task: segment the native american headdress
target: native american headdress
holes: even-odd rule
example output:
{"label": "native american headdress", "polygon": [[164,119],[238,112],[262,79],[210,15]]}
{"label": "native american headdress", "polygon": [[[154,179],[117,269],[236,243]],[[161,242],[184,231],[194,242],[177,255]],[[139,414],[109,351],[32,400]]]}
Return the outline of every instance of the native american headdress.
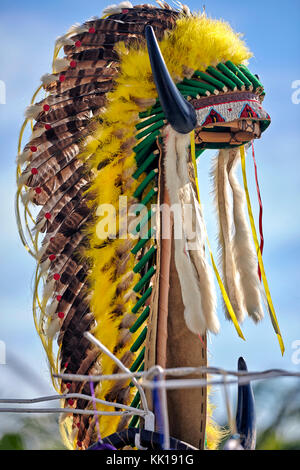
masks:
{"label": "native american headdress", "polygon": [[[213,275],[221,288],[227,317],[232,320],[239,335],[243,337],[240,325],[247,313],[256,323],[263,317],[264,298],[282,349],[283,345],[264,271],[247,188],[244,145],[259,137],[271,121],[263,107],[264,89],[258,77],[248,70],[247,61],[251,55],[241,38],[224,22],[210,19],[204,14],[192,14],[184,5],[175,10],[164,3],[158,8],[148,5],[134,6],[125,2],[106,8],[101,19],[93,18],[82,25],[76,25],[56,41],[52,73],[42,76],[42,87],[46,93],[45,98],[36,103],[37,92],[27,110],[21,138],[27,122],[33,122],[31,138],[25,148],[19,141],[17,212],[21,237],[26,248],[37,260],[34,293],[34,316],[37,329],[47,353],[52,374],[59,372],[78,374],[114,374],[121,369],[83,334],[89,331],[132,371],[142,371],[156,364],[166,367],[206,365],[206,333],[219,331]],[[201,449],[214,447],[214,426],[207,411],[206,388],[168,391],[169,418],[171,435]],[[212,168],[216,207],[218,215],[222,276],[218,271],[208,243],[198,188],[196,158],[206,149],[220,149]],[[63,406],[75,409],[74,413],[61,421],[65,441],[73,448],[87,448],[97,440],[94,417],[77,414],[76,410],[92,409],[88,399],[76,398],[64,402]],[[126,379],[118,382],[103,382],[95,388],[97,398],[138,408],[143,406],[136,384]],[[100,416],[101,436],[139,425],[140,417]],[[54,386],[61,392],[75,392],[91,396],[90,383],[54,379]],[[241,188],[235,171],[240,160],[242,164],[245,192]],[[245,215],[247,202],[254,242]],[[266,295],[264,296],[257,271],[257,259]],[[21,222],[20,199],[24,205],[24,223]],[[33,212],[35,206],[42,206],[35,219]],[[106,405],[97,403],[98,410],[104,410]],[[63,47],[64,59],[58,56]],[[57,337],[58,349],[53,347]]]}

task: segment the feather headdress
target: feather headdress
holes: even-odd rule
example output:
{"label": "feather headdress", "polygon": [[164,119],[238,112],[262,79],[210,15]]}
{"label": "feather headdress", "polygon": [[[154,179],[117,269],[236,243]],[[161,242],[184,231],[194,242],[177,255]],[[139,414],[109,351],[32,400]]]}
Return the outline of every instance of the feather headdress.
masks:
{"label": "feather headdress", "polygon": [[[19,144],[17,210],[21,238],[28,250],[37,260],[34,295],[35,323],[48,356],[52,374],[57,371],[78,374],[113,374],[119,370],[112,361],[89,342],[83,333],[91,332],[132,371],[142,370],[156,363],[159,356],[166,365],[206,365],[205,333],[209,330],[216,334],[219,328],[212,272],[205,255],[206,230],[196,188],[196,169],[191,160],[189,139],[168,128],[164,107],[158,98],[145,39],[145,25],[152,25],[170,74],[180,92],[196,110],[195,157],[206,148],[223,148],[215,165],[214,177],[220,225],[220,243],[223,248],[224,284],[229,298],[225,308],[235,310],[238,320],[242,320],[246,310],[256,322],[262,317],[255,257],[243,211],[244,202],[235,174],[238,152],[233,148],[260,136],[271,120],[261,106],[264,92],[260,82],[245,66],[251,54],[240,37],[224,22],[210,19],[203,14],[193,16],[186,6],[176,10],[163,3],[162,8],[147,6],[132,7],[129,1],[105,8],[102,19],[93,18],[82,25],[75,25],[56,41],[52,73],[42,76],[42,86],[46,92],[45,98],[27,107],[23,129],[29,120],[35,120],[31,140],[22,148]],[[200,398],[195,391],[188,391],[195,406],[190,417],[186,400],[172,410],[171,424],[178,437],[204,448],[206,421],[206,394],[203,388]],[[91,402],[83,399],[68,400],[65,406],[74,407],[74,415],[63,420],[61,427],[66,443],[73,448],[87,448],[97,439],[94,418],[76,414],[76,409],[92,408]],[[185,210],[185,203],[192,205],[191,219],[196,229],[195,248],[187,253],[184,240],[163,243],[162,233],[165,221],[150,205],[164,202],[178,203],[183,220],[183,236],[188,237],[190,216]],[[140,395],[129,380],[103,383],[96,388],[97,398],[139,407]],[[128,426],[128,418],[101,416],[102,437]],[[89,383],[52,379],[58,390],[91,394]],[[31,204],[41,207],[31,232],[29,225]],[[20,197],[24,201],[25,229],[20,221]],[[180,333],[182,337],[175,346],[182,354],[176,355],[171,337]],[[234,221],[230,220],[228,197],[231,190]],[[53,355],[53,340],[56,336],[59,347],[57,358]],[[208,447],[214,448],[209,436],[214,428],[208,427]],[[170,401],[183,398],[175,393],[169,395]],[[231,233],[231,223],[235,223],[235,235]],[[138,419],[135,415],[130,425],[135,426]],[[122,224],[125,209],[127,225]],[[65,57],[58,57],[63,46]],[[201,344],[195,334],[203,335]],[[99,410],[105,409],[105,405],[97,404]],[[228,99],[233,103],[230,111]]]}

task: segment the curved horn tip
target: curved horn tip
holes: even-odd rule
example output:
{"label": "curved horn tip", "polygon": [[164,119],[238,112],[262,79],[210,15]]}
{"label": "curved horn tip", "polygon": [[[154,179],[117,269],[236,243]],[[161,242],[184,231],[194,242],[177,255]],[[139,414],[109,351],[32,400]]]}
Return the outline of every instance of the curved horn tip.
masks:
{"label": "curved horn tip", "polygon": [[242,370],[247,371],[248,369],[247,370],[247,365],[243,357],[239,357],[238,362],[238,370]]}
{"label": "curved horn tip", "polygon": [[165,62],[162,55],[152,26],[146,25],[145,30],[145,34],[150,62],[153,76],[160,102],[167,120],[174,130],[182,134],[187,134],[193,130],[197,124],[197,116],[194,108],[181,94],[175,85],[166,66]]}
{"label": "curved horn tip", "polygon": [[[251,382],[247,384],[238,385],[238,399],[237,403],[236,424],[237,430],[241,437],[241,444],[245,450],[251,450],[255,449],[256,439],[256,428],[255,405],[254,397]],[[238,371],[248,371],[247,366],[245,361],[243,357],[239,357],[238,362]]]}

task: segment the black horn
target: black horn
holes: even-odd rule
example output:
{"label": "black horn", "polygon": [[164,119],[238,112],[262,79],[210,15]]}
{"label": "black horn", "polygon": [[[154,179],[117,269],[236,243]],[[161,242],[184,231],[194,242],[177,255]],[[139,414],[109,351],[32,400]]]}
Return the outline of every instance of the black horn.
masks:
{"label": "black horn", "polygon": [[[238,398],[236,420],[237,431],[240,436],[240,442],[242,446],[245,450],[254,450],[256,443],[256,427],[255,404],[253,392],[252,388],[251,383],[242,385],[238,385]],[[245,361],[241,356],[238,361],[238,371],[247,371],[247,366]]]}
{"label": "black horn", "polygon": [[175,130],[179,133],[186,134],[190,132],[196,127],[197,121],[196,113],[194,108],[181,94],[176,87],[169,73],[157,42],[153,29],[150,25],[147,25],[145,29],[145,33],[150,61],[153,75],[159,98],[166,118],[174,130]]}

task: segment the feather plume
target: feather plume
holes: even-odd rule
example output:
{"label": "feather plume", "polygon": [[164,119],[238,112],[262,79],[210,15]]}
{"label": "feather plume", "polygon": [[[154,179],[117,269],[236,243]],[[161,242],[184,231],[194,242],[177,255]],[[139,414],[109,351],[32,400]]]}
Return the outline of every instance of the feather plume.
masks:
{"label": "feather plume", "polygon": [[71,38],[66,35],[62,35],[57,38],[55,42],[55,47],[59,48],[61,47],[68,46],[72,46],[76,43]]}
{"label": "feather plume", "polygon": [[53,63],[53,67],[56,73],[59,73],[65,71],[69,68],[70,64],[69,60],[68,60],[65,58],[57,58]]}
{"label": "feather plume", "polygon": [[133,8],[133,6],[130,1],[125,1],[118,4],[113,4],[106,7],[102,12],[103,17],[104,16],[107,16],[119,13],[123,12],[122,11],[122,9]]}
{"label": "feather plume", "polygon": [[50,322],[47,328],[46,335],[48,338],[52,338],[57,334],[60,329],[60,324],[61,322],[59,318],[56,318]]}
{"label": "feather plume", "polygon": [[35,128],[32,133],[30,139],[31,143],[34,139],[35,140],[42,136],[45,132],[45,128],[39,127],[41,128]]}
{"label": "feather plume", "polygon": [[85,25],[82,25],[78,23],[77,23],[73,25],[69,28],[69,29],[67,33],[68,37],[73,37],[71,36],[82,34],[86,32],[88,32],[89,28]]}
{"label": "feather plume", "polygon": [[29,161],[32,154],[30,151],[26,150],[18,155],[16,160],[18,165],[22,165],[26,162]]}
{"label": "feather plume", "polygon": [[41,105],[37,104],[32,104],[27,107],[24,114],[26,119],[36,119],[38,115],[42,112],[43,109]]}
{"label": "feather plume", "polygon": [[53,317],[57,309],[59,302],[56,300],[52,300],[51,304],[47,306],[46,311],[46,315],[49,317]]}
{"label": "feather plume", "polygon": [[46,73],[48,74],[44,74],[41,78],[41,82],[46,86],[51,84],[51,83],[59,81],[59,77],[57,75]]}

